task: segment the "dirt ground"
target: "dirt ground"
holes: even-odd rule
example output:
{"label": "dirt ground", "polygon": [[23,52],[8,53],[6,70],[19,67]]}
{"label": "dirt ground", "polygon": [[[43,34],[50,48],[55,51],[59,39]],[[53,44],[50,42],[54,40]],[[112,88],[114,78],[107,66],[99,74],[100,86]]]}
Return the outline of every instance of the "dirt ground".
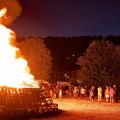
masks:
{"label": "dirt ground", "polygon": [[98,101],[92,102],[88,100],[74,99],[70,99],[64,98],[62,99],[54,99],[53,101],[56,103],[58,103],[59,109],[63,111],[62,113],[61,111],[61,113],[57,115],[49,116],[50,117],[46,116],[41,118],[31,119],[32,120],[120,120],[120,103],[105,103],[104,101],[102,102],[96,102]]}

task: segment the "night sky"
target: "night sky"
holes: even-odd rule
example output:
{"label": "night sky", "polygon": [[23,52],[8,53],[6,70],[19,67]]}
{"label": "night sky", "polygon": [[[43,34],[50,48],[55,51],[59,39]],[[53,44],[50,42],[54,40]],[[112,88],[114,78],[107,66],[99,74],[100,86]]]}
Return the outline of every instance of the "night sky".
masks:
{"label": "night sky", "polygon": [[71,36],[100,35],[120,35],[120,1],[118,0],[20,0],[23,10],[20,17],[17,18],[14,22],[12,26],[12,29],[16,31],[19,36],[39,36],[43,37],[52,36]]}

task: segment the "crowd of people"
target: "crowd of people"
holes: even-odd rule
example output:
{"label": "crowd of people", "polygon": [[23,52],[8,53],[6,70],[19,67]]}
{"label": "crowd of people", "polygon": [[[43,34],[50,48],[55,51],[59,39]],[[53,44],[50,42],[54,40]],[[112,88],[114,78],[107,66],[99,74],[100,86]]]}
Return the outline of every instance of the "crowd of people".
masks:
{"label": "crowd of people", "polygon": [[[106,86],[104,91],[104,93],[102,88],[100,85],[97,89],[97,95],[98,101],[102,101],[103,94],[106,102],[114,103],[116,100],[116,94],[117,90],[115,85],[112,86],[114,87],[108,86]],[[95,92],[93,91],[95,91],[95,87],[93,85],[89,91],[90,91],[90,100],[93,101],[94,101]]]}
{"label": "crowd of people", "polygon": [[53,98],[71,97],[75,99],[78,98],[84,99],[89,97],[90,101],[92,101],[93,102],[95,98],[96,97],[97,97],[97,101],[100,101],[98,102],[105,100],[105,102],[107,102],[114,103],[116,100],[116,92],[117,90],[115,85],[111,86],[107,86],[103,89],[101,86],[97,87],[93,86],[89,89],[85,86],[86,87],[78,86],[64,86],[56,85],[52,85],[51,87],[50,85],[49,93],[50,91],[50,96]]}

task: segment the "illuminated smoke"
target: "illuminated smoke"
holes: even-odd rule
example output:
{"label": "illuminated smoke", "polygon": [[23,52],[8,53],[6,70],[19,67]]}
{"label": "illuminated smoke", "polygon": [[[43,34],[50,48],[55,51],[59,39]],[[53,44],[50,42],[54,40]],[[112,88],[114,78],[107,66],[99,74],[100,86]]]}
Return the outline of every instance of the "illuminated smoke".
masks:
{"label": "illuminated smoke", "polygon": [[14,21],[16,18],[17,17],[21,14],[22,9],[18,1],[19,0],[0,0],[0,9],[5,8],[7,8],[7,11],[6,16],[5,16],[2,18],[0,20],[1,23],[8,26],[9,25],[13,22],[11,21]]}

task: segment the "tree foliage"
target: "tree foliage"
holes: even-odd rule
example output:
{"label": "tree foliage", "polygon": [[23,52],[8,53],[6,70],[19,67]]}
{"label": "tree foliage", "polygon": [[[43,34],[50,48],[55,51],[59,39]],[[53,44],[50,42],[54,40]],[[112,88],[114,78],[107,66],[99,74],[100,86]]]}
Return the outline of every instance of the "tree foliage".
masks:
{"label": "tree foliage", "polygon": [[107,85],[115,85],[113,84],[119,85],[120,83],[120,45],[116,46],[112,43],[108,41],[93,41],[89,46],[84,55],[78,58],[77,64],[80,65],[81,69],[80,72],[81,80],[85,82],[88,81],[92,84],[96,85],[100,85],[99,84],[104,86]]}
{"label": "tree foliage", "polygon": [[20,39],[22,40],[18,40],[19,42],[18,41],[18,46],[20,49],[20,54],[19,53],[18,51],[18,55],[20,55],[22,55],[24,59],[25,58],[28,62],[28,64],[30,68],[31,73],[35,76],[35,79],[39,80],[41,79],[46,80],[48,81],[50,77],[52,66],[52,59],[51,54],[47,47],[45,45],[43,40],[39,38],[35,37],[31,37],[27,38],[22,39],[24,38]]}

